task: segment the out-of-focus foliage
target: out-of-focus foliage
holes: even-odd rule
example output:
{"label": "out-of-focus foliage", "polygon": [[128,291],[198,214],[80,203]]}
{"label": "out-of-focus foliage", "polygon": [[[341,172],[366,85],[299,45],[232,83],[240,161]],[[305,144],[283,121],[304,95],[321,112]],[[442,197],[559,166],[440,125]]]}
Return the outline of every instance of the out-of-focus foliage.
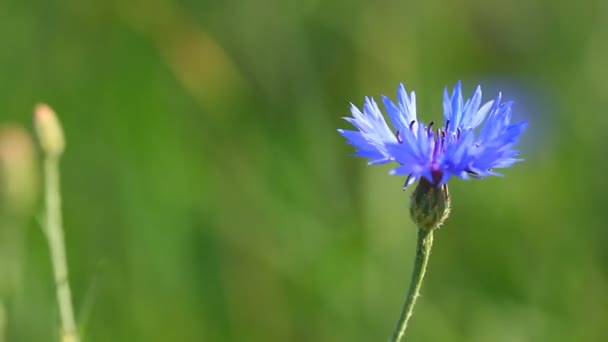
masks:
{"label": "out-of-focus foliage", "polygon": [[[451,182],[453,214],[437,234],[429,272],[407,336],[411,341],[608,341],[608,308],[607,151],[608,3],[601,1],[385,1],[192,1],[33,1],[7,0],[0,2],[0,121],[30,126],[34,103],[49,102],[63,122],[67,145],[62,164],[64,211],[68,258],[77,317],[86,341],[383,341],[391,334],[407,288],[414,254],[415,230],[408,218],[409,193],[400,191],[404,179],[387,175],[388,168],[367,168],[363,160],[347,156],[353,151],[337,133],[350,102],[360,105],[365,95],[393,94],[400,80],[418,93],[418,114],[426,121],[441,119],[441,88],[462,79],[467,95],[481,82],[488,101],[501,89],[505,99],[515,99],[515,118],[531,121],[520,148],[526,161],[507,171],[506,178]],[[19,287],[2,298],[7,314],[7,341],[50,341],[58,332],[58,321],[48,251],[38,223],[39,209],[31,210],[21,218]]]}

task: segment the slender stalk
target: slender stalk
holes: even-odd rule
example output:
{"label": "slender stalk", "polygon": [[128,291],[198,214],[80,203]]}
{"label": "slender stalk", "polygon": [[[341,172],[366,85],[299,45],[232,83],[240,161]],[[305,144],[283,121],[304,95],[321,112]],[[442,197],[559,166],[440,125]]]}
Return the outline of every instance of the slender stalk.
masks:
{"label": "slender stalk", "polygon": [[64,237],[62,226],[61,205],[59,169],[59,158],[54,156],[46,155],[44,162],[45,192],[45,210],[46,216],[44,229],[48,240],[54,275],[60,316],[62,333],[61,342],[79,342],[74,316],[71,295],[68,279],[68,272],[65,252]]}
{"label": "slender stalk", "polygon": [[0,299],[0,342],[4,342],[6,337],[6,335],[5,337],[6,331],[7,315],[5,307],[2,301]]}
{"label": "slender stalk", "polygon": [[412,315],[414,306],[419,293],[426,270],[431,250],[433,239],[433,229],[418,229],[418,236],[416,256],[409,290],[401,314],[391,341],[394,342],[400,342],[405,333],[408,322]]}

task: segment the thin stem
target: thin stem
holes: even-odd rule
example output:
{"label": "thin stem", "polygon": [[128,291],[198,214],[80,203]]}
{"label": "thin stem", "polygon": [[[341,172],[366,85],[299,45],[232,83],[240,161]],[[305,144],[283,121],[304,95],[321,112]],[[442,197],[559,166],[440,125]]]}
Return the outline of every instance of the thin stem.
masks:
{"label": "thin stem", "polygon": [[45,207],[46,216],[44,229],[48,240],[52,263],[56,287],[58,304],[61,322],[63,342],[79,342],[74,316],[71,295],[68,279],[68,272],[65,252],[64,237],[62,226],[59,168],[58,158],[47,156],[44,162],[45,190]]}
{"label": "thin stem", "polygon": [[0,342],[4,342],[6,337],[5,335],[6,333],[7,313],[4,305],[2,301],[0,299]]}
{"label": "thin stem", "polygon": [[429,258],[433,240],[433,229],[418,229],[418,233],[417,250],[409,291],[396,328],[391,341],[394,342],[400,342],[405,333],[408,322],[412,315],[414,306],[419,293],[426,270]]}

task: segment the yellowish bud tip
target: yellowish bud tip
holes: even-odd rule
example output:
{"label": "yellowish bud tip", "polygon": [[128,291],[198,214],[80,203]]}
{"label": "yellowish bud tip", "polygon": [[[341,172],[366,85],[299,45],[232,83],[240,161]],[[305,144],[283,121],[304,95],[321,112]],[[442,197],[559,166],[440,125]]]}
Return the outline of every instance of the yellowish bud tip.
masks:
{"label": "yellowish bud tip", "polygon": [[450,211],[450,199],[447,184],[439,186],[434,185],[424,178],[421,178],[411,197],[410,210],[410,214],[412,219],[420,229],[431,230],[439,227],[445,220],[448,216]]}
{"label": "yellowish bud tip", "polygon": [[58,158],[63,153],[65,146],[65,142],[62,127],[54,111],[47,104],[37,104],[34,110],[34,126],[43,152],[49,157]]}

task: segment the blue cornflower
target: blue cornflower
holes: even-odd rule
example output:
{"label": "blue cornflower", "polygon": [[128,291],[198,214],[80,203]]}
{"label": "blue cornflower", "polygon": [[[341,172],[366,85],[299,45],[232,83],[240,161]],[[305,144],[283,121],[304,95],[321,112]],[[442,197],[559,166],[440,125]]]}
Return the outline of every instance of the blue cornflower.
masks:
{"label": "blue cornflower", "polygon": [[353,155],[370,159],[369,164],[381,164],[391,162],[396,162],[401,165],[391,170],[390,174],[407,176],[405,187],[424,177],[430,184],[438,187],[447,183],[451,176],[455,176],[465,179],[499,175],[494,169],[508,167],[521,160],[517,158],[519,152],[513,149],[519,137],[528,125],[526,121],[511,124],[512,102],[501,102],[501,94],[494,100],[481,105],[482,92],[479,86],[465,103],[462,96],[461,82],[457,82],[450,96],[446,87],[443,98],[444,118],[444,127],[434,130],[432,121],[428,126],[417,119],[415,92],[408,93],[401,83],[397,92],[397,105],[386,96],[382,96],[384,106],[394,129],[390,128],[377,104],[372,98],[366,97],[362,112],[351,103],[352,117],[345,117],[357,130],[338,130],[358,151]]}
{"label": "blue cornflower", "polygon": [[400,165],[391,170],[391,174],[407,176],[405,187],[419,180],[418,184],[411,195],[410,216],[418,228],[418,242],[410,289],[391,342],[399,342],[403,337],[422,283],[429,257],[433,239],[433,231],[442,225],[449,215],[451,202],[447,183],[452,176],[465,179],[499,175],[493,169],[509,167],[522,159],[517,158],[519,152],[513,147],[527,126],[525,121],[511,124],[512,102],[502,102],[501,93],[493,100],[482,105],[482,93],[479,85],[471,97],[464,102],[459,81],[450,95],[445,89],[443,100],[444,126],[435,130],[432,122],[427,125],[417,119],[415,92],[408,93],[403,85],[399,86],[397,93],[397,104],[383,95],[383,103],[393,127],[389,127],[379,107],[373,99],[366,96],[363,111],[351,104],[352,117],[344,118],[358,130],[337,130],[357,149],[355,156],[369,158],[369,164],[379,164],[395,162]]}

